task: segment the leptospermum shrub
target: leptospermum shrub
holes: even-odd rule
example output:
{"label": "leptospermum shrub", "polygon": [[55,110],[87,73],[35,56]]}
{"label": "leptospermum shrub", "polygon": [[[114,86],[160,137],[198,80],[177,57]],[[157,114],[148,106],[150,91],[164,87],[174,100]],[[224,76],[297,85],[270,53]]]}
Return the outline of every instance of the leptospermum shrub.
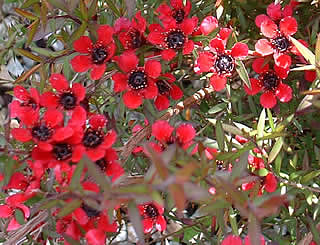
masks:
{"label": "leptospermum shrub", "polygon": [[[0,206],[0,240],[6,244],[218,244],[228,245],[255,244],[320,244],[319,194],[320,190],[320,99],[320,36],[319,31],[320,13],[318,0],[275,0],[214,1],[194,0],[106,0],[47,0],[3,1],[8,5],[14,3],[14,24],[5,26],[8,35],[0,38],[1,84],[13,83],[12,91],[1,88],[2,110],[0,180],[1,193]],[[12,58],[29,62],[21,76],[11,77],[5,67]],[[10,98],[12,103],[5,103],[5,98]]]}

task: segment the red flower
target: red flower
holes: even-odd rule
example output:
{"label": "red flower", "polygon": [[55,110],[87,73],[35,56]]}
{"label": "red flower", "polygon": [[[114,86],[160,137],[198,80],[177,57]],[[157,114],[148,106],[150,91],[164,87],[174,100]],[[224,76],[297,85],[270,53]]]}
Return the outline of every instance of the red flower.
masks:
{"label": "red flower", "polygon": [[95,162],[100,168],[107,176],[112,177],[112,182],[117,180],[118,178],[124,174],[124,170],[121,166],[117,160],[119,159],[115,150],[111,148],[108,149],[106,149],[105,156]]}
{"label": "red flower", "polygon": [[157,78],[161,75],[161,63],[155,60],[150,60],[146,61],[144,67],[138,67],[139,60],[135,53],[131,51],[127,51],[118,57],[118,64],[122,71],[126,72],[126,74],[120,73],[116,73],[112,78],[114,81],[114,91],[119,92],[127,90],[123,97],[123,101],[126,106],[131,109],[137,108],[143,103],[143,98],[148,99],[152,99],[158,95],[158,89],[155,83]]}
{"label": "red flower", "polygon": [[125,50],[135,49],[139,48],[146,43],[146,39],[144,35],[144,33],[146,29],[146,20],[141,16],[141,12],[139,11],[132,20],[131,22],[127,19],[123,17],[122,17],[116,20],[114,28],[116,33],[118,34],[119,40],[124,48]]}
{"label": "red flower", "polygon": [[146,233],[150,233],[153,228],[154,224],[159,232],[166,230],[166,221],[163,215],[164,211],[164,208],[155,202],[151,202],[139,205],[138,204],[138,208],[142,217],[142,221],[145,234]]}
{"label": "red flower", "polygon": [[170,22],[174,21],[178,24],[180,24],[186,19],[190,12],[192,7],[191,2],[188,0],[186,1],[186,5],[183,4],[183,0],[170,0],[170,7],[168,4],[164,4],[164,3],[159,6],[157,10],[160,14],[159,18],[164,22]]}
{"label": "red flower", "polygon": [[182,91],[177,85],[173,84],[176,79],[172,74],[168,73],[165,74],[162,74],[161,78],[162,77],[168,78],[166,79],[157,80],[156,83],[159,93],[155,100],[154,104],[159,111],[167,109],[169,107],[170,103],[169,97],[170,97],[174,100],[178,100],[183,96],[183,92]]}
{"label": "red flower", "polygon": [[174,20],[167,22],[163,23],[164,27],[159,24],[153,24],[149,26],[150,32],[148,36],[147,40],[152,44],[157,46],[162,49],[161,53],[163,60],[169,61],[173,59],[176,55],[178,51],[182,50],[183,55],[189,54],[193,51],[194,47],[194,41],[187,39],[193,32],[197,25],[198,21],[199,20],[195,17],[186,19],[179,25]]}
{"label": "red flower", "polygon": [[277,187],[277,183],[278,183],[276,178],[272,173],[268,173],[264,180],[264,183],[262,188],[264,188],[267,192],[271,193],[275,191]]}
{"label": "red flower", "polygon": [[69,137],[73,134],[73,129],[70,127],[62,127],[63,119],[63,115],[60,111],[53,109],[48,109],[44,114],[42,120],[33,122],[33,125],[27,128],[13,128],[11,131],[12,136],[17,140],[22,142],[26,142],[32,140],[37,144],[39,148],[45,151],[50,151],[52,148],[51,142],[55,140],[60,141]]}
{"label": "red flower", "polygon": [[28,198],[22,193],[18,193],[10,196],[6,198],[6,204],[2,205],[0,205],[0,218],[10,218],[9,225],[8,223],[7,231],[10,231],[18,229],[21,226],[17,221],[15,217],[14,212],[18,209],[22,211],[25,221],[30,215],[30,211],[28,207],[23,204]]}
{"label": "red flower", "polygon": [[96,161],[104,157],[107,149],[111,148],[111,146],[115,143],[117,135],[115,131],[111,130],[106,134],[104,133],[103,129],[107,121],[103,115],[93,115],[89,120],[89,125],[85,130],[83,134],[82,140],[82,144],[77,147],[81,156],[82,156],[85,152],[92,161]]}
{"label": "red flower", "polygon": [[[159,120],[161,121],[156,121],[152,126],[152,134],[161,144],[163,148],[167,145],[174,143],[176,143],[186,150],[194,143],[193,140],[196,134],[195,130],[191,124],[188,124],[184,123],[178,126],[175,131],[175,135],[173,135],[174,128],[166,121],[163,121]],[[193,154],[197,151],[196,147],[195,147],[192,152]]]}
{"label": "red flower", "polygon": [[40,102],[40,96],[38,91],[34,88],[30,88],[30,93],[23,87],[19,85],[14,87],[14,96],[19,100],[14,100],[10,105],[10,110],[12,119],[13,118],[18,117],[22,122],[23,124],[28,125],[28,126],[33,124],[34,122],[38,120],[39,116]]}
{"label": "red flower", "polygon": [[107,25],[100,25],[97,30],[98,39],[94,45],[88,36],[82,36],[77,40],[73,44],[74,50],[78,52],[85,55],[77,55],[71,60],[71,64],[73,68],[76,72],[85,72],[92,68],[90,75],[92,80],[96,80],[101,78],[104,73],[106,69],[106,64],[113,56],[115,52],[116,47],[113,40],[113,28]]}
{"label": "red flower", "polygon": [[[290,40],[290,36],[296,33],[298,25],[295,18],[291,16],[292,12],[292,7],[288,6],[281,12],[281,4],[274,5],[273,3],[268,6],[267,12],[270,17],[265,15],[261,15],[257,16],[255,21],[257,26],[259,27],[263,35],[270,39],[259,39],[255,46],[255,50],[260,54],[264,56],[273,54],[276,65],[285,69],[289,68],[291,64],[291,57],[287,54],[289,51],[295,54],[299,54],[295,47]],[[280,20],[279,27],[274,21]]]}
{"label": "red flower", "polygon": [[242,241],[240,237],[238,237],[240,236],[231,235],[227,236],[222,242],[221,245],[242,245]]}
{"label": "red flower", "polygon": [[263,107],[268,108],[272,108],[277,104],[276,96],[283,103],[289,102],[292,98],[292,91],[291,87],[283,83],[281,79],[287,78],[288,70],[283,69],[275,65],[273,70],[269,69],[269,65],[267,64],[264,65],[264,58],[259,58],[254,61],[252,65],[254,71],[260,75],[258,79],[252,78],[250,79],[251,85],[251,90],[245,85],[244,90],[245,88],[246,93],[250,95],[254,95],[261,91],[263,92],[260,98],[260,102]]}
{"label": "red flower", "polygon": [[232,30],[225,28],[220,31],[219,36],[211,40],[210,46],[211,51],[207,51],[200,53],[198,58],[195,63],[195,67],[194,69],[196,73],[203,72],[212,72],[213,74],[210,78],[210,83],[216,91],[220,91],[224,89],[227,81],[227,77],[231,76],[231,75],[235,69],[235,63],[236,59],[241,59],[245,58],[248,54],[248,48],[246,44],[238,42],[233,46],[231,50],[225,50],[227,39]]}
{"label": "red flower", "polygon": [[317,77],[316,71],[305,71],[304,74],[305,81],[306,80],[309,82],[314,82]]}
{"label": "red flower", "polygon": [[61,108],[65,110],[74,110],[78,106],[79,106],[81,101],[85,98],[85,88],[79,83],[74,83],[71,87],[65,77],[61,74],[52,74],[49,79],[49,81],[54,89],[57,91],[57,94],[50,92],[46,92],[41,96],[40,101],[41,105],[48,108]]}

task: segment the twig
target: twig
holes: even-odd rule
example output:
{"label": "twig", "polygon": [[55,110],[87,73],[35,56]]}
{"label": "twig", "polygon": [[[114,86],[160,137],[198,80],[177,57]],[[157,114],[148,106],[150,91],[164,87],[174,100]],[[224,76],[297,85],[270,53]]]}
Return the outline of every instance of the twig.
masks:
{"label": "twig", "polygon": [[[167,112],[157,120],[167,120],[172,117],[172,116],[177,115],[181,112],[186,108],[190,107],[192,105],[197,103],[202,100],[205,96],[215,91],[211,85],[210,87],[201,89],[183,101],[179,102],[177,105],[172,108],[169,108]],[[151,131],[151,125],[148,125],[131,137],[128,141],[124,146],[122,150],[122,152],[120,156],[123,164],[125,163],[135,147],[145,138],[150,135]]]}

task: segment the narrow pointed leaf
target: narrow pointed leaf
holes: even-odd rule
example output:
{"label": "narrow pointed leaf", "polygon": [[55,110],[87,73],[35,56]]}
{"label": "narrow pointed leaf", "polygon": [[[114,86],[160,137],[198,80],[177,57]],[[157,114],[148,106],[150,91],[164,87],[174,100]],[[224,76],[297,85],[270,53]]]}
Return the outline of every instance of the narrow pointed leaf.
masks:
{"label": "narrow pointed leaf", "polygon": [[247,87],[251,89],[251,85],[248,73],[242,61],[238,60],[236,62],[237,65],[236,70],[238,74],[242,80],[246,85]]}
{"label": "narrow pointed leaf", "polygon": [[71,213],[76,209],[81,206],[82,202],[81,200],[77,199],[75,199],[70,202],[66,203],[64,207],[61,208],[57,215],[58,218],[61,218]]}
{"label": "narrow pointed leaf", "polygon": [[18,48],[17,49],[16,47],[15,52],[22,56],[24,56],[33,60],[37,62],[43,62],[43,59],[41,57],[37,56],[30,52],[24,49]]}
{"label": "narrow pointed leaf", "polygon": [[316,61],[315,56],[310,50],[297,40],[295,38],[291,37],[290,38],[291,42],[295,45],[298,50],[302,55],[310,64],[315,65],[316,65]]}
{"label": "narrow pointed leaf", "polygon": [[283,143],[283,138],[281,137],[279,137],[276,141],[268,157],[268,163],[269,163],[273,162],[281,150],[282,147],[284,142]]}
{"label": "narrow pointed leaf", "polygon": [[219,149],[222,151],[226,150],[225,149],[225,138],[223,129],[222,124],[220,120],[217,120],[216,126],[216,130],[215,131],[218,144]]}

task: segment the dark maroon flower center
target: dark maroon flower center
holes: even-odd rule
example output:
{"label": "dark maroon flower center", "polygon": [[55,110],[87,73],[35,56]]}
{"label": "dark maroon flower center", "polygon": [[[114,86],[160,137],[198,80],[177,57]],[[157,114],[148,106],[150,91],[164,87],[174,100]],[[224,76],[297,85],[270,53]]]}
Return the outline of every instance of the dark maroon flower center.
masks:
{"label": "dark maroon flower center", "polygon": [[184,34],[181,30],[173,30],[168,34],[166,38],[166,42],[169,48],[174,49],[181,49],[183,46],[186,40],[186,38]]}
{"label": "dark maroon flower center", "polygon": [[97,48],[93,48],[91,55],[93,63],[96,64],[103,64],[106,59],[108,55],[107,50],[106,52],[105,48],[101,47],[95,47]]}
{"label": "dark maroon flower center", "polygon": [[101,213],[101,211],[95,209],[89,206],[84,203],[83,203],[81,207],[85,212],[89,218],[91,218],[98,217]]}
{"label": "dark maroon flower center", "polygon": [[90,148],[94,148],[101,144],[103,141],[104,137],[103,133],[99,130],[94,130],[90,128],[89,127],[86,131],[82,140],[83,145]]}
{"label": "dark maroon flower center", "polygon": [[156,84],[158,88],[158,90],[161,95],[165,95],[169,93],[170,89],[170,88],[169,84],[165,81],[161,80],[158,80],[156,83]]}
{"label": "dark maroon flower center", "polygon": [[38,105],[34,100],[30,98],[27,102],[25,102],[21,103],[21,106],[26,107],[28,107],[26,106],[33,108],[31,109],[36,110],[38,106]]}
{"label": "dark maroon flower center", "polygon": [[157,207],[153,204],[148,204],[144,206],[144,211],[145,215],[149,218],[155,218],[159,216],[159,213]]}
{"label": "dark maroon flower center", "polygon": [[263,87],[267,90],[272,91],[276,90],[280,82],[280,78],[273,72],[272,71],[268,71],[268,72],[262,74],[260,78],[261,82],[262,80]]}
{"label": "dark maroon flower center", "polygon": [[64,108],[66,110],[71,110],[75,108],[76,106],[77,99],[75,95],[70,92],[66,92],[62,94],[60,98],[60,103]]}
{"label": "dark maroon flower center", "polygon": [[183,9],[178,9],[174,11],[172,16],[176,21],[176,23],[181,24],[184,19],[185,13]]}
{"label": "dark maroon flower center", "polygon": [[129,46],[134,49],[141,47],[145,42],[145,38],[143,36],[138,30],[134,29],[129,32],[129,34],[131,38],[131,44],[130,42],[128,46]]}
{"label": "dark maroon flower center", "polygon": [[31,131],[32,136],[40,141],[45,141],[51,138],[53,132],[51,128],[50,128],[45,125],[36,125],[38,126],[34,126]]}
{"label": "dark maroon flower center", "polygon": [[106,170],[108,165],[107,161],[103,158],[98,160],[94,163],[103,171],[104,171]]}
{"label": "dark maroon flower center", "polygon": [[274,46],[274,48],[278,50],[280,52],[284,52],[290,48],[291,44],[289,40],[284,36],[280,36],[278,37],[277,37],[271,41],[273,46]]}
{"label": "dark maroon flower center", "polygon": [[235,65],[233,57],[230,55],[225,54],[221,54],[220,56],[219,54],[215,62],[215,67],[217,71],[218,72],[222,74],[231,73],[234,69]]}
{"label": "dark maroon flower center", "polygon": [[147,77],[144,71],[141,71],[137,70],[132,72],[131,73],[128,80],[129,80],[128,83],[131,88],[135,90],[137,90],[142,89],[147,87]]}
{"label": "dark maroon flower center", "polygon": [[66,160],[72,156],[72,149],[71,145],[64,143],[60,143],[62,144],[57,144],[53,146],[53,153],[56,159],[60,161]]}

